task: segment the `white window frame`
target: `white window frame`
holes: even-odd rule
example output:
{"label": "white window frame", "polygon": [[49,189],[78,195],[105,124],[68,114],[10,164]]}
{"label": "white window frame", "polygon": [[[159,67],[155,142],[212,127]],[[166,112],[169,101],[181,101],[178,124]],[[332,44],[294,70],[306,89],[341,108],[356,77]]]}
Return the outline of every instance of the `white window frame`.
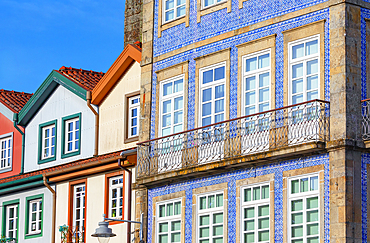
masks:
{"label": "white window frame", "polygon": [[[171,131],[170,134],[175,134],[174,130],[175,126],[182,125],[182,131],[184,131],[184,115],[185,111],[184,110],[185,106],[184,102],[185,96],[184,98],[185,78],[185,74],[184,76],[183,74],[178,76],[170,78],[160,82],[160,88],[159,109],[159,124],[158,126],[159,130],[158,132],[159,136],[157,137],[162,137],[163,131],[165,129],[170,128]],[[165,115],[163,112],[163,103],[170,100],[171,100],[171,109],[170,113],[165,113],[171,115],[171,125],[169,126],[163,127],[163,115]],[[173,92],[174,90],[174,83],[182,78],[183,82],[182,90],[175,93]],[[172,83],[172,93],[164,97],[163,95],[164,91],[164,85],[170,83]],[[182,122],[180,123],[174,124],[174,119],[176,111],[177,112],[181,112],[182,110]],[[175,111],[175,99],[180,98],[181,96],[183,100],[182,103],[182,108]]]}
{"label": "white window frame", "polygon": [[[40,199],[36,199],[28,201],[29,211],[29,219],[28,217],[29,222],[28,227],[29,225],[28,234],[30,235],[42,233],[41,232],[42,225],[40,229],[39,227],[39,223],[43,221],[42,220],[40,217],[40,212],[42,215],[42,198],[38,198]],[[34,221],[32,221],[32,213],[36,213],[36,220]],[[32,223],[36,223],[36,230],[32,230]],[[36,204],[36,211],[32,211],[32,205],[35,204]],[[41,206],[40,204],[41,202]]]}
{"label": "white window frame", "polygon": [[0,137],[0,170],[7,169],[12,167],[13,151],[13,133],[9,133],[11,134],[6,134]]}
{"label": "white window frame", "polygon": [[[212,89],[211,94],[212,92],[211,107],[211,114],[206,117],[212,116],[211,117],[211,121],[210,125],[215,123],[215,118],[216,114],[214,110],[216,101],[221,100],[221,98],[215,99],[215,87],[217,86],[224,85],[224,97],[223,95],[224,103],[223,112],[217,113],[217,115],[221,114],[225,115],[223,121],[225,121],[226,117],[226,105],[227,99],[226,101],[227,96],[226,83],[227,76],[226,69],[227,69],[226,62],[223,62],[219,63],[202,68],[199,69],[199,112],[199,123],[201,128],[203,125],[202,121],[203,117],[202,115],[203,111],[202,107],[203,103],[203,90],[211,88]],[[206,84],[203,84],[203,73],[210,70],[219,68],[220,67],[224,67],[225,72],[224,74],[224,78],[219,80],[210,82]],[[209,104],[209,101],[205,102]]]}
{"label": "white window frame", "polygon": [[213,0],[216,2],[207,6],[205,6],[205,0],[201,0],[201,10],[207,9],[212,7],[223,3],[229,1],[227,0],[223,0],[217,1],[219,0]]}
{"label": "white window frame", "polygon": [[[213,233],[213,227],[216,226],[223,226],[223,231],[224,233],[227,222],[223,222],[225,221],[225,195],[223,190],[219,190],[221,191],[215,191],[211,193],[205,193],[197,195],[197,204],[196,224],[196,228],[197,232],[195,232],[196,236],[196,243],[200,243],[201,240],[205,240],[209,239],[209,243],[213,242],[213,239],[217,238],[221,238],[221,236],[220,235],[214,236]],[[208,226],[209,230],[209,234],[208,238],[200,238],[200,231],[201,227],[200,223],[200,219],[202,216],[206,216],[208,215],[209,217],[209,224]],[[213,224],[213,215],[218,214],[222,212],[223,221],[221,225],[221,223],[217,224]],[[209,196],[214,196],[215,201],[215,206],[214,208],[210,208],[208,207],[209,201]],[[207,208],[205,209],[200,209],[201,204],[199,199],[203,197],[206,197],[206,202]],[[221,194],[223,195],[222,200],[222,206],[218,207],[217,206],[217,195],[219,195]],[[224,243],[227,237],[226,237],[223,232],[222,237]],[[208,227],[204,227],[202,228],[206,228]]]}
{"label": "white window frame", "polygon": [[[86,215],[84,212],[86,209],[86,187],[85,183],[80,184],[74,185],[73,186],[73,223],[72,221],[73,227],[77,227],[77,223],[78,221],[79,229],[82,229],[79,227],[85,227],[85,219]],[[80,197],[80,207],[77,208],[76,202],[78,197],[79,199]],[[79,219],[77,219],[77,215],[76,213],[79,208],[80,212]],[[79,192],[77,192],[77,188],[82,188],[83,186],[83,191]],[[82,195],[77,195],[75,194],[79,193]],[[85,214],[85,218],[84,216]]]}
{"label": "white window frame", "polygon": [[[288,43],[288,64],[289,62],[288,69],[288,77],[289,82],[288,86],[289,92],[289,104],[292,105],[293,103],[293,80],[292,76],[293,76],[292,72],[293,65],[296,65],[302,62],[303,66],[303,91],[299,93],[303,93],[303,102],[308,101],[307,97],[307,93],[317,90],[318,94],[317,99],[320,99],[320,82],[321,84],[320,75],[321,68],[320,61],[320,34],[305,38],[294,41]],[[308,42],[318,40],[318,49],[317,53],[313,54],[307,56],[306,54],[302,57],[293,59],[293,52],[292,47],[300,44],[305,44]],[[317,71],[318,81],[317,88],[309,90],[307,88],[307,77],[310,75],[307,75],[307,62],[315,60],[316,58],[318,62],[318,73]],[[304,52],[306,52],[306,44],[304,45]],[[314,74],[310,76],[317,75]],[[301,78],[296,78],[299,79]]]}
{"label": "white window frame", "polygon": [[[242,112],[243,116],[247,115],[245,111],[247,107],[255,106],[256,108],[255,113],[263,112],[259,110],[259,105],[267,102],[260,102],[259,99],[259,92],[260,90],[268,88],[269,90],[269,98],[268,103],[269,105],[268,110],[272,109],[271,108],[271,49],[267,49],[265,50],[259,51],[242,57],[243,62],[242,85]],[[255,78],[255,88],[250,90],[249,91],[249,92],[254,91],[255,93],[255,103],[252,105],[247,106],[246,103],[246,93],[248,93],[246,90],[246,78],[249,78],[254,76]],[[252,58],[257,58],[257,69],[252,71],[247,72],[246,69],[246,60],[250,59]],[[269,54],[269,66],[264,68],[258,68],[258,63],[259,57],[268,54]],[[259,87],[259,75],[262,74],[269,72],[269,77],[268,86]]]}
{"label": "white window frame", "polygon": [[[139,134],[140,113],[140,95],[135,95],[137,96],[130,97],[128,100],[129,104],[129,108],[128,113],[129,111],[128,128],[128,138],[137,137]],[[136,116],[132,116],[132,111],[136,109],[137,110],[137,114]],[[137,120],[137,124],[135,125],[132,124],[132,119],[133,119],[136,118]],[[136,134],[133,134],[132,132],[132,128],[135,128],[136,126]],[[132,101],[138,99],[138,102],[134,104],[132,104]]]}
{"label": "white window frame", "polygon": [[[166,0],[161,0],[162,2],[162,14],[163,12],[162,23],[165,24],[171,22],[186,16],[186,5],[188,0],[185,0],[185,2],[183,4],[177,5],[177,0],[173,0],[174,2],[174,7],[170,9],[166,10]],[[174,18],[166,21],[166,12],[172,11],[171,10],[175,11],[174,12]],[[177,14],[177,10],[182,7],[185,7],[185,13],[184,15],[176,16]]]}
{"label": "white window frame", "polygon": [[[303,227],[303,237],[297,237],[294,239],[303,239],[303,243],[307,243],[307,238],[313,238],[318,237],[320,241],[321,223],[320,225],[321,211],[322,210],[320,206],[321,202],[320,195],[320,178],[319,173],[312,173],[308,174],[292,177],[288,179],[288,202],[287,209],[288,215],[287,219],[288,223],[288,242],[294,240],[292,236],[292,201],[298,200],[302,199],[302,210],[295,212],[302,212],[303,215],[302,218],[303,223],[297,224],[298,228],[301,224]],[[292,194],[292,188],[291,184],[293,180],[298,180],[298,186],[300,189],[300,180],[302,179],[309,178],[308,185],[310,189],[310,178],[314,178],[312,177],[317,177],[317,190],[296,193]],[[318,199],[318,205],[317,209],[318,213],[318,221],[307,223],[307,211],[316,211],[316,208],[307,210],[306,205],[308,198],[313,198],[316,196]],[[318,223],[318,234],[309,236],[307,234],[307,225],[312,224]]]}
{"label": "white window frame", "polygon": [[[78,117],[66,120],[64,125],[65,127],[65,135],[64,133],[65,139],[64,141],[65,145],[65,154],[72,153],[77,151],[81,148],[76,148],[76,142],[79,144],[80,144],[80,131],[81,125],[79,117]],[[72,122],[73,126],[72,131],[68,131],[70,122],[71,124]],[[67,135],[70,133],[72,133],[72,140],[70,141],[68,141],[69,136]],[[68,150],[68,144],[71,143],[72,143],[72,150]],[[76,127],[76,121],[80,122],[79,123],[79,126],[77,130]],[[79,134],[79,138],[77,140],[76,136],[76,132],[77,133]],[[81,145],[77,145],[79,146]]]}
{"label": "white window frame", "polygon": [[[56,152],[56,127],[55,123],[53,124],[42,127],[42,136],[41,140],[42,143],[41,148],[42,146],[41,156],[42,158],[40,159],[46,159],[54,157]],[[49,135],[51,135],[47,138],[45,138],[45,134],[46,130],[49,130]],[[46,147],[45,144],[46,139],[50,139],[49,146]],[[49,149],[49,151],[50,151],[48,156],[45,155],[45,149]],[[54,136],[52,136],[52,130],[54,127]],[[54,146],[54,153],[52,156],[52,149]],[[52,145],[52,142],[54,138],[54,145]]]}
{"label": "white window frame", "polygon": [[[155,242],[159,243],[160,241],[159,242],[160,235],[167,235],[164,233],[160,233],[160,224],[167,223],[168,226],[167,237],[169,243],[172,242],[171,239],[171,234],[176,233],[180,233],[180,243],[181,241],[181,237],[182,233],[183,233],[181,229],[172,231],[171,227],[173,222],[175,222],[180,221],[180,224],[184,223],[181,220],[182,214],[182,207],[183,207],[181,198],[176,198],[178,199],[166,200],[168,201],[163,201],[156,203],[156,227],[155,238]],[[173,204],[173,210],[175,209],[175,203],[180,203],[180,214],[174,215],[174,211],[172,216],[168,216],[160,217],[160,206],[165,206],[165,214],[167,214],[167,205],[172,204]]]}
{"label": "white window frame", "polygon": [[[268,182],[265,182],[261,183],[253,184],[245,186],[244,186],[240,188],[241,202],[240,221],[241,243],[245,243],[244,238],[244,233],[254,233],[255,241],[253,242],[260,243],[265,243],[269,242],[270,238],[270,233],[273,227],[270,223],[270,211],[271,207],[270,202],[270,183]],[[244,221],[249,221],[244,219],[244,209],[246,209],[247,208],[254,208],[254,230],[252,231],[245,231],[244,225]],[[264,231],[268,230],[266,228],[261,230],[258,229],[258,225],[259,219],[265,219],[268,218],[269,224],[268,232],[269,234],[269,240],[267,241],[258,241],[258,232]],[[247,202],[244,201],[244,190],[251,189],[251,195],[253,198],[253,189],[257,187],[261,188],[260,189],[260,199],[254,200],[252,199],[251,201]],[[264,206],[265,206],[268,205],[269,207],[269,212],[268,216],[264,216],[260,217],[258,215],[258,211],[259,207]],[[266,187],[264,186],[268,186],[268,198],[262,199],[261,200],[262,191],[262,187]],[[250,220],[253,218],[249,219]]]}
{"label": "white window frame", "polygon": [[[17,228],[19,217],[18,212],[19,206],[18,202],[17,204],[7,205],[6,208],[6,229],[5,236],[8,238],[17,238],[18,228]],[[9,217],[10,213],[10,209],[13,209],[14,211],[14,217],[12,218]],[[10,229],[10,220],[13,220],[13,229]],[[8,234],[11,232],[13,232],[13,237],[12,237]]]}
{"label": "white window frame", "polygon": [[[125,192],[124,190],[124,186],[123,175],[118,175],[120,176],[117,176],[109,178],[109,207],[108,212],[109,218],[122,218],[123,210],[124,210],[123,205],[123,196]],[[113,207],[113,190],[116,189],[117,191],[117,197],[115,198],[116,202],[116,207]],[[116,211],[116,216],[113,216],[112,211],[114,208]],[[113,181],[116,180],[118,180],[118,184],[113,185]],[[120,197],[120,189],[122,189],[122,193]],[[120,205],[120,201],[122,200],[122,205]],[[121,208],[121,212],[120,210]]]}

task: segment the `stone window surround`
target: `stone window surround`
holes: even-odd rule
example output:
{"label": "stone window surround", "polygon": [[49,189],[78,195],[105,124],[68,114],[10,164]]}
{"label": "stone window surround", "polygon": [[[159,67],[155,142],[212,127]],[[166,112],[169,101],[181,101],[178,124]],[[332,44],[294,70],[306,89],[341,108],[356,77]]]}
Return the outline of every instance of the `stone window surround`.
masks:
{"label": "stone window surround", "polygon": [[152,243],[156,243],[156,219],[157,207],[157,203],[161,203],[167,201],[177,199],[181,199],[181,243],[185,243],[185,210],[186,196],[185,191],[180,191],[175,193],[174,193],[156,197],[153,198],[152,210],[153,214],[152,219],[153,220],[152,225],[152,233],[153,231]]}
{"label": "stone window surround", "polygon": [[[325,213],[323,209],[325,208],[324,203],[324,199],[323,201],[325,187],[324,182],[324,164],[315,166],[298,169],[286,171],[283,172],[283,222],[288,222],[289,218],[288,217],[288,209],[289,197],[288,186],[289,178],[293,177],[302,176],[315,173],[318,173],[319,179],[319,195],[320,199],[319,201],[320,215],[320,219],[319,223],[320,227],[320,242],[323,242],[325,237],[324,228],[325,223],[324,221],[325,217]],[[288,224],[283,224],[283,235],[284,243],[288,238]]]}
{"label": "stone window surround", "polygon": [[199,194],[209,193],[223,190],[223,194],[224,216],[223,221],[224,219],[224,226],[223,230],[224,234],[224,242],[228,242],[228,183],[223,183],[219,184],[208,186],[197,188],[192,190],[192,233],[193,231],[192,238],[192,242],[196,242],[198,230],[197,229],[197,199]]}
{"label": "stone window surround", "polygon": [[287,30],[282,32],[284,36],[284,83],[283,88],[284,86],[283,94],[284,99],[283,103],[285,107],[289,105],[289,57],[289,43],[295,41],[317,35],[319,35],[319,47],[320,51],[319,56],[320,63],[319,64],[319,68],[320,72],[319,76],[319,80],[320,85],[319,90],[319,95],[320,99],[324,99],[325,95],[325,35],[325,20],[315,22],[295,28]]}
{"label": "stone window surround", "polygon": [[209,66],[223,62],[226,62],[225,69],[225,85],[226,83],[225,92],[225,115],[224,120],[228,120],[230,111],[230,72],[230,47],[204,56],[199,57],[195,59],[196,63],[195,80],[195,108],[194,106],[195,111],[194,122],[195,127],[199,127],[200,123],[200,113],[199,115],[200,109],[199,105],[200,95],[200,69]]}
{"label": "stone window surround", "polygon": [[159,134],[160,127],[159,123],[160,119],[160,96],[161,82],[177,76],[184,75],[183,90],[183,102],[184,106],[183,111],[183,130],[186,131],[187,129],[187,122],[188,118],[187,115],[188,93],[188,67],[189,63],[190,62],[186,61],[160,70],[156,72],[157,77],[156,94],[156,112],[155,123],[158,127],[155,130],[155,137],[157,138]]}
{"label": "stone window surround", "polygon": [[185,23],[185,27],[188,27],[189,25],[189,17],[190,13],[189,10],[190,0],[186,0],[185,6],[185,16],[180,17],[162,24],[163,20],[163,16],[164,8],[163,9],[164,1],[166,0],[157,0],[159,1],[158,8],[158,38],[162,37],[161,36],[162,31],[173,27],[180,24]]}
{"label": "stone window surround", "polygon": [[242,242],[242,231],[240,230],[242,226],[241,222],[242,220],[242,216],[241,218],[242,213],[241,211],[242,195],[241,188],[245,186],[256,184],[267,183],[269,183],[269,187],[270,192],[269,196],[270,200],[270,243],[273,243],[275,237],[274,232],[275,234],[274,225],[275,213],[274,208],[275,196],[274,192],[275,174],[270,174],[261,176],[255,177],[253,177],[236,181],[236,212],[240,212],[236,214],[236,242]]}
{"label": "stone window surround", "polygon": [[[270,77],[271,82],[270,87],[270,103],[271,109],[275,109],[275,71],[276,53],[275,49],[276,45],[276,34],[268,36],[235,46],[238,48],[238,97],[243,97],[243,65],[244,67],[243,58],[245,56],[250,55],[264,50],[271,49],[270,54],[270,66],[271,70]],[[237,102],[237,117],[241,117],[243,113],[241,109],[245,108],[241,106],[241,102]]]}

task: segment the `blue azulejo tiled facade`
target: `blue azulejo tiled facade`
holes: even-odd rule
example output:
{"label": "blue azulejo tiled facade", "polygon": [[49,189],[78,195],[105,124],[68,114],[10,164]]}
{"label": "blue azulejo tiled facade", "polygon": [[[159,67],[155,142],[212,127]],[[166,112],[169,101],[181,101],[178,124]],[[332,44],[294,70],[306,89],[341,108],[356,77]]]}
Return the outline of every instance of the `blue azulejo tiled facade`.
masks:
{"label": "blue azulejo tiled facade", "polygon": [[[230,119],[237,117],[237,103],[242,102],[238,98],[238,52],[237,45],[262,38],[271,35],[276,35],[276,49],[275,92],[276,102],[275,108],[283,107],[283,85],[284,73],[284,50],[283,32],[295,28],[322,20],[325,20],[325,86],[325,100],[330,101],[330,60],[329,37],[329,9],[324,9],[315,12],[274,24],[258,29],[242,34],[225,39],[197,48],[192,49],[170,57],[153,64],[152,98],[158,96],[156,87],[157,83],[157,71],[177,64],[185,61],[189,61],[188,96],[188,103],[187,110],[188,114],[187,129],[193,129],[195,125],[195,88],[196,58],[228,48],[230,48],[230,113],[229,115]],[[152,99],[151,116],[151,138],[154,138],[156,126],[155,120],[156,114],[156,99]],[[162,43],[163,39],[160,38],[154,41]]]}
{"label": "blue azulejo tiled facade", "polygon": [[283,219],[283,206],[285,202],[283,200],[283,172],[287,171],[319,165],[324,165],[324,222],[325,242],[329,242],[329,158],[328,154],[316,155],[318,156],[305,157],[298,159],[278,162],[263,166],[251,167],[242,170],[221,174],[214,176],[201,178],[194,180],[185,181],[180,183],[163,186],[148,190],[148,242],[152,242],[152,237],[154,237],[153,226],[154,222],[153,217],[153,210],[155,205],[153,205],[153,198],[181,191],[185,191],[186,195],[185,212],[185,243],[191,243],[193,234],[192,225],[192,207],[193,189],[224,183],[228,183],[228,201],[227,205],[228,219],[228,243],[236,243],[236,183],[238,180],[256,177],[270,174],[274,174],[274,192],[275,196],[274,201],[275,215],[274,213],[275,227],[275,242],[279,243],[283,241],[283,227],[286,223]]}

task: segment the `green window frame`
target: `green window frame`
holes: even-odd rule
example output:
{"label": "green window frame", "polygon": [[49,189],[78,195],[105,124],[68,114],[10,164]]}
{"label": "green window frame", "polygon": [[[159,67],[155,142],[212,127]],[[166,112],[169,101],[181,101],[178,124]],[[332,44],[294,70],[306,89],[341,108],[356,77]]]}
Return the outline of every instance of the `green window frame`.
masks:
{"label": "green window frame", "polygon": [[[31,197],[26,197],[25,219],[25,239],[29,239],[43,236],[43,220],[44,202],[44,194],[38,194],[40,195],[29,196]],[[35,234],[30,234],[29,231],[30,215],[30,203],[34,200],[38,200],[36,199],[41,199],[41,203],[42,202],[40,210],[41,210],[40,221],[41,219],[41,225],[40,232]]]}
{"label": "green window frame", "polygon": [[[49,162],[54,161],[56,160],[57,148],[57,120],[53,120],[39,125],[39,134],[38,153],[38,164],[46,163]],[[43,141],[44,143],[43,132],[46,127],[51,126],[53,125],[55,126],[54,143],[54,156],[49,157],[47,158],[43,158]]]}
{"label": "green window frame", "polygon": [[[68,116],[62,118],[62,133],[61,140],[62,138],[61,145],[61,152],[62,150],[61,159],[66,158],[78,155],[80,155],[81,151],[81,113],[76,113],[78,114],[75,114]],[[67,152],[66,149],[66,143],[67,139],[66,132],[67,127],[66,124],[69,120],[73,120],[71,119],[78,119],[79,123],[78,130],[78,140],[77,145],[78,143],[78,149],[73,151],[74,152]],[[74,140],[76,139],[75,135],[73,135]]]}
{"label": "green window frame", "polygon": [[3,205],[2,224],[2,235],[5,236],[6,236],[7,225],[6,221],[7,217],[7,207],[10,206],[17,205],[17,219],[16,228],[17,232],[15,237],[13,238],[17,239],[17,243],[18,242],[19,224],[19,208],[20,200],[18,199],[13,200],[4,202],[3,203],[2,207]]}

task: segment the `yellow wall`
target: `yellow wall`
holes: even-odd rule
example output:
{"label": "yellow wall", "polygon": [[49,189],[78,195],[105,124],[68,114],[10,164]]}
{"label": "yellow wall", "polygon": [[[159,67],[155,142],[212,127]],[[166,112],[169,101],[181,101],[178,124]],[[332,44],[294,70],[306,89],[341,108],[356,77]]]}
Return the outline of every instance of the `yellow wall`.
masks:
{"label": "yellow wall", "polygon": [[125,132],[126,110],[126,95],[140,90],[140,83],[141,71],[139,63],[135,62],[107,96],[100,106],[99,109],[100,122],[99,133],[99,154],[104,154],[121,150],[135,146],[136,142],[124,144]]}

